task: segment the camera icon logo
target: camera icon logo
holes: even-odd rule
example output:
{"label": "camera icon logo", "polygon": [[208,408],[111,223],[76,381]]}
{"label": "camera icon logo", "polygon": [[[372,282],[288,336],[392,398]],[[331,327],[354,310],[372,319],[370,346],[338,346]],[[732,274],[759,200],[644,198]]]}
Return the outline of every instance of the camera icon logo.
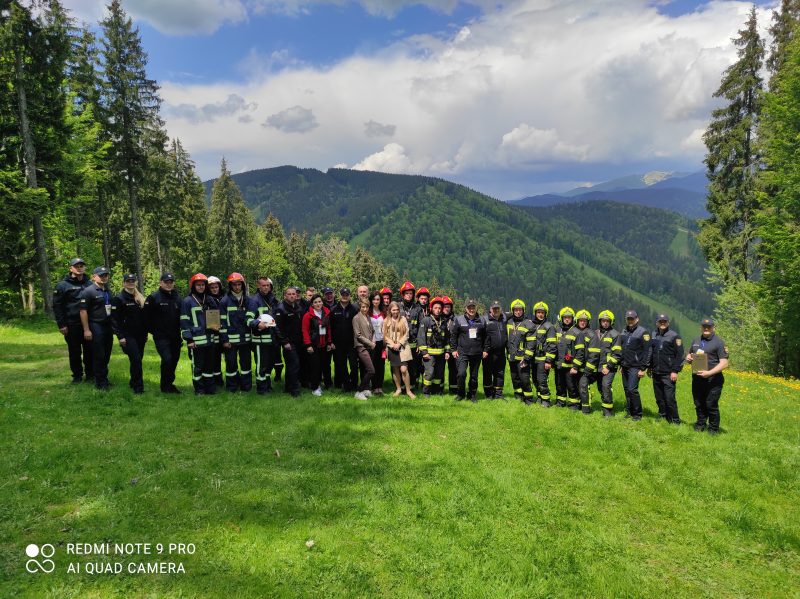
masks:
{"label": "camera icon logo", "polygon": [[[53,572],[55,568],[55,562],[51,559],[55,553],[55,547],[51,544],[44,544],[40,546],[32,543],[27,546],[25,552],[29,558],[26,562],[26,570],[30,573],[36,573],[40,572],[49,573]],[[38,557],[44,559],[33,559]]]}

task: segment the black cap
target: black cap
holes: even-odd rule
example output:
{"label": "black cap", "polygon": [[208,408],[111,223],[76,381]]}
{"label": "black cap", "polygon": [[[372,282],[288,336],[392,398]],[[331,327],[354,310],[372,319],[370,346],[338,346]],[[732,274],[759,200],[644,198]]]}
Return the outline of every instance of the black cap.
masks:
{"label": "black cap", "polygon": [[500,301],[496,300],[494,301],[493,301],[490,307],[491,308],[502,308]]}
{"label": "black cap", "polygon": [[701,321],[701,326],[709,326],[713,327],[714,326],[714,322],[711,318],[706,318]]}
{"label": "black cap", "polygon": [[96,267],[93,271],[93,275],[109,275],[110,273],[109,269],[104,266],[98,266],[100,267]]}
{"label": "black cap", "polygon": [[173,281],[174,283],[175,279],[174,276],[170,273],[163,273],[160,278],[161,281]]}
{"label": "black cap", "polygon": [[468,299],[465,304],[465,308],[467,306],[477,306],[477,301],[474,299]]}
{"label": "black cap", "polygon": [[330,287],[327,286],[322,288],[322,294],[333,293],[334,293],[334,289]]}
{"label": "black cap", "polygon": [[659,321],[663,321],[670,322],[670,319],[668,315],[664,313],[660,313],[657,318],[657,322]]}
{"label": "black cap", "polygon": [[69,265],[74,267],[75,266],[79,264],[84,264],[85,266],[85,262],[83,259],[79,258],[74,258],[70,261]]}
{"label": "black cap", "polygon": [[123,275],[123,281],[135,281],[138,279],[137,278],[136,274],[132,273],[127,273]]}
{"label": "black cap", "polygon": [[340,289],[340,295],[344,296],[346,295],[347,296],[351,295],[349,288],[345,287],[344,287]]}
{"label": "black cap", "polygon": [[634,310],[627,310],[625,316],[627,318],[638,318],[638,313]]}

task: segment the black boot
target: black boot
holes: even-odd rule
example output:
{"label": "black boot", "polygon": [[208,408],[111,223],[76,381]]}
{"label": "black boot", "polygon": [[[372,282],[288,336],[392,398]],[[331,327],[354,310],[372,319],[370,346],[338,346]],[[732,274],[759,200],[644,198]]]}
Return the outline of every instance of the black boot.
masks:
{"label": "black boot", "polygon": [[606,418],[614,417],[614,414],[613,409],[602,407],[603,412],[603,416]]}

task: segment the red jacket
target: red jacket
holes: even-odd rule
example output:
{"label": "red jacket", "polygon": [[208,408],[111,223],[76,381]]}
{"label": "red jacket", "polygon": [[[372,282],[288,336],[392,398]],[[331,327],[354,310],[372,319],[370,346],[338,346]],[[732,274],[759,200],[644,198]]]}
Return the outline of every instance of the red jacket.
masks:
{"label": "red jacket", "polygon": [[[323,305],[322,310],[322,319],[317,317],[312,307],[303,315],[302,322],[302,328],[303,342],[306,347],[310,346],[318,348],[323,348],[332,343],[330,323],[330,311],[327,307]],[[325,333],[320,335],[320,327],[325,327]]]}

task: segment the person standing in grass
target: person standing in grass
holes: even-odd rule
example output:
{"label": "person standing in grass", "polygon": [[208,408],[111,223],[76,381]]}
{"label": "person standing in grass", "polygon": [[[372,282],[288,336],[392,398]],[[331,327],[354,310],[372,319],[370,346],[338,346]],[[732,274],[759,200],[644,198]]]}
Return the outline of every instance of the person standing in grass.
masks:
{"label": "person standing in grass", "polygon": [[360,364],[360,383],[355,394],[355,399],[365,400],[372,396],[371,389],[375,371],[372,361],[372,352],[375,347],[375,331],[369,318],[370,306],[369,301],[364,300],[359,303],[359,312],[352,320],[352,326],[355,348]]}
{"label": "person standing in grass", "polygon": [[251,340],[255,359],[256,389],[258,394],[262,395],[272,391],[272,384],[270,374],[276,361],[274,355],[276,353],[274,307],[272,292],[272,281],[263,275],[257,279],[258,291],[251,297],[247,323],[251,333]]}
{"label": "person standing in grass", "polygon": [[111,323],[113,332],[118,339],[119,344],[123,351],[128,357],[130,365],[130,378],[129,385],[135,394],[140,394],[144,392],[142,362],[147,336],[147,326],[144,309],[145,299],[136,286],[137,278],[135,274],[129,273],[123,276],[123,290],[112,299]]}
{"label": "person standing in grass", "polygon": [[491,305],[488,313],[485,318],[487,338],[487,351],[488,355],[483,361],[483,385],[485,394],[488,399],[503,399],[504,376],[506,363],[505,352],[507,342],[506,333],[506,316],[499,301],[494,301]]}
{"label": "person standing in grass", "polygon": [[432,393],[442,393],[445,365],[446,361],[449,357],[450,347],[448,325],[441,316],[443,300],[438,296],[431,300],[428,315],[422,318],[419,326],[417,348],[423,362],[424,371],[423,376],[423,393],[426,398]]}
{"label": "person standing in grass", "polygon": [[[447,387],[448,391],[451,395],[455,395],[458,389],[457,380],[457,361],[451,351],[447,364]],[[443,302],[442,314],[443,320],[449,332],[451,332],[451,327],[454,316],[453,310],[454,304],[453,300],[449,296],[445,295],[441,297]]]}
{"label": "person standing in grass", "polygon": [[249,392],[252,387],[252,357],[251,336],[247,321],[251,306],[244,277],[239,272],[233,272],[227,277],[228,291],[220,302],[221,320],[220,338],[225,355],[226,373],[225,380],[227,392]]}
{"label": "person standing in grass", "polygon": [[556,361],[557,347],[557,338],[555,328],[547,319],[549,312],[549,305],[543,301],[535,303],[533,310],[534,316],[532,321],[534,325],[534,333],[536,337],[536,345],[534,351],[534,361],[532,367],[533,386],[537,393],[537,397],[541,405],[549,408],[551,404],[551,397],[548,379],[550,371]]}
{"label": "person standing in grass", "polygon": [[622,347],[619,342],[619,332],[613,328],[614,314],[609,310],[602,310],[598,316],[599,327],[593,334],[588,349],[587,372],[592,372],[592,379],[596,382],[601,395],[601,405],[604,417],[614,417],[612,384],[621,358]]}
{"label": "person standing in grass", "polygon": [[279,345],[282,346],[285,364],[284,391],[291,394],[293,398],[300,395],[300,361],[299,356],[303,346],[302,323],[303,314],[298,299],[298,291],[296,287],[288,287],[284,293],[284,299],[279,304],[275,311],[275,318],[277,325],[275,332]]}
{"label": "person standing in grass", "polygon": [[214,371],[214,339],[216,332],[206,327],[206,311],[210,309],[217,309],[218,304],[208,296],[207,291],[208,278],[202,273],[197,273],[190,278],[189,285],[189,293],[181,304],[181,313],[180,320],[183,340],[186,341],[190,360],[192,367],[192,378],[195,395],[214,395],[216,391],[216,381]]}
{"label": "person standing in grass", "polygon": [[636,310],[627,310],[626,315],[626,327],[621,330],[619,341],[622,348],[620,362],[623,386],[626,400],[626,413],[625,418],[630,418],[636,422],[642,419],[642,405],[639,390],[639,382],[646,374],[646,370],[650,362],[652,348],[650,332],[639,324],[639,318]]}
{"label": "person standing in grass", "polygon": [[[401,312],[400,305],[396,302],[392,302],[389,309],[389,313],[382,326],[382,336],[385,341],[393,379],[396,389],[393,394],[396,398],[402,393],[404,387],[409,398],[413,399],[417,396],[411,391],[411,381],[409,371],[413,356],[409,343],[409,327],[407,319]],[[380,295],[376,294],[379,300]]]}
{"label": "person standing in grass", "polygon": [[171,273],[163,273],[160,278],[159,289],[147,297],[144,308],[148,331],[152,336],[161,361],[160,372],[160,389],[162,393],[180,394],[180,390],[174,385],[175,379],[175,373],[180,356],[180,349],[182,344],[180,323],[181,299],[175,289],[175,279]]}
{"label": "person standing in grass", "polygon": [[657,316],[657,327],[652,336],[651,343],[650,370],[653,380],[654,393],[658,409],[658,416],[674,424],[680,424],[680,420],[676,398],[676,385],[683,362],[683,351],[682,340],[679,334],[669,328],[670,322],[668,315],[662,313]]}
{"label": "person standing in grass", "polygon": [[374,336],[375,346],[371,352],[371,357],[374,369],[374,373],[372,383],[372,391],[374,395],[381,395],[383,392],[383,384],[385,376],[385,363],[387,355],[383,329],[383,325],[387,316],[387,311],[385,310],[379,293],[373,293],[369,298],[370,308],[369,313],[370,321],[374,331]]}
{"label": "person standing in grass", "polygon": [[573,367],[576,352],[575,345],[579,343],[578,338],[580,336],[574,323],[575,311],[566,305],[559,311],[556,329],[557,345],[557,356],[555,364],[555,380],[557,407],[566,407],[570,399],[577,400],[578,394],[574,379],[570,372]]}
{"label": "person standing in grass", "polygon": [[536,340],[532,321],[525,316],[525,303],[520,299],[514,299],[511,303],[511,312],[506,324],[507,356],[512,384],[515,398],[523,402],[527,405],[534,403],[530,372]]}
{"label": "person standing in grass", "polygon": [[701,336],[693,340],[686,362],[692,363],[698,355],[706,354],[707,358],[707,369],[693,372],[692,379],[692,393],[697,415],[697,420],[694,426],[695,431],[701,432],[707,429],[710,434],[717,434],[720,430],[720,418],[719,403],[724,383],[724,377],[722,373],[729,365],[729,356],[728,349],[723,340],[715,334],[713,319],[704,319],[701,323]]}
{"label": "person standing in grass", "polygon": [[[221,337],[218,331],[211,331],[211,339],[213,350],[213,369],[215,381],[215,385],[220,388],[223,388],[224,382],[222,374],[222,356],[224,352],[222,345]],[[217,277],[212,275],[208,277],[207,292],[207,299],[209,303],[209,309],[220,309],[219,305],[224,296],[224,292],[221,280]]]}
{"label": "person standing in grass", "polygon": [[354,339],[352,321],[359,312],[359,308],[350,302],[351,293],[349,288],[344,287],[340,289],[338,302],[332,307],[330,316],[331,324],[333,345],[334,383],[336,387],[347,392],[353,392],[358,385],[358,356],[354,346]]}
{"label": "person standing in grass", "polygon": [[[477,300],[469,299],[465,306],[465,313],[454,320],[451,329],[451,346],[458,365],[458,387],[456,400],[461,401],[466,398],[473,402],[477,402],[478,372],[481,363],[488,355],[488,341],[486,333],[486,325],[483,318],[477,313]],[[466,385],[467,369],[469,369],[469,383],[468,392]]]}
{"label": "person standing in grass", "polygon": [[93,284],[83,289],[79,296],[79,311],[83,332],[84,339],[92,344],[93,368],[96,389],[105,391],[110,388],[108,376],[108,366],[113,345],[113,341],[110,318],[111,312],[111,293],[108,287],[110,272],[106,267],[98,267],[93,270],[92,280]]}
{"label": "person standing in grass", "polygon": [[321,294],[315,294],[311,297],[309,310],[304,314],[302,321],[302,327],[303,343],[309,358],[309,370],[308,377],[313,396],[322,396],[322,387],[323,369],[328,363],[328,355],[331,350],[332,338],[330,327],[330,310],[325,306]]}
{"label": "person standing in grass", "polygon": [[87,383],[94,380],[92,357],[92,344],[84,339],[80,316],[80,305],[79,296],[82,291],[93,283],[85,273],[85,262],[80,258],[75,258],[70,261],[68,274],[56,285],[53,298],[53,307],[56,323],[68,346],[69,362],[72,375],[72,383],[79,383],[83,380],[84,372]]}
{"label": "person standing in grass", "polygon": [[591,320],[591,313],[586,310],[579,310],[576,314],[576,326],[571,329],[576,338],[574,348],[574,354],[569,375],[572,379],[573,388],[577,390],[577,396],[569,395],[569,409],[576,410],[582,409],[585,414],[590,414],[590,393],[589,388],[593,375],[587,368],[590,354],[589,347],[594,333],[589,327]]}

